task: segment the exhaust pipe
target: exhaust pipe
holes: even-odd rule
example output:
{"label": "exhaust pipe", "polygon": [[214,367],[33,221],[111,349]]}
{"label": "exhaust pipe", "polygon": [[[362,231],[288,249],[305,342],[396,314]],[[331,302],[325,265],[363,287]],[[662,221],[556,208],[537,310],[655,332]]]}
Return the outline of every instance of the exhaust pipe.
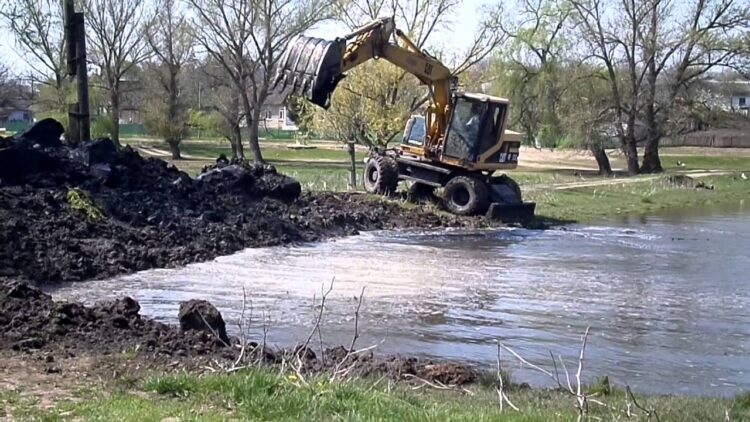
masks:
{"label": "exhaust pipe", "polygon": [[325,109],[330,107],[331,96],[337,85],[344,76],[342,72],[342,65],[343,57],[346,47],[346,40],[340,39],[332,41],[311,37],[299,36],[292,42],[279,63],[276,74],[273,80],[272,89],[282,93],[301,95],[311,102]]}

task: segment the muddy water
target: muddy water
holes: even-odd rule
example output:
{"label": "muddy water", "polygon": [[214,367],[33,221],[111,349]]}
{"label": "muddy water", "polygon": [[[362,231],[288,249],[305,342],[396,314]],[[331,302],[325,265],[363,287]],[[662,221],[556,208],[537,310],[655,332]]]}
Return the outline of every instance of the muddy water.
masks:
{"label": "muddy water", "polygon": [[[269,341],[288,345],[307,337],[313,317],[313,298],[335,278],[333,290],[328,299],[323,334],[329,344],[349,343],[357,294],[366,286],[361,322],[361,346],[380,343],[380,353],[401,353],[465,360],[488,366],[495,364],[495,339],[500,339],[536,363],[549,363],[549,351],[567,358],[574,367],[581,335],[587,326],[592,326],[585,374],[606,375],[616,384],[628,384],[647,392],[710,395],[729,395],[750,389],[750,206],[638,218],[592,226],[577,226],[545,231],[514,229],[478,232],[463,231],[374,233],[307,246],[255,249],[182,269],[150,271],[116,279],[67,286],[52,292],[58,297],[89,302],[128,294],[139,300],[146,314],[174,324],[179,302],[191,298],[205,298],[217,305],[235,330],[245,288],[254,321],[253,332],[259,333],[263,314],[270,320]],[[517,380],[541,384],[547,380],[506,360]]]}

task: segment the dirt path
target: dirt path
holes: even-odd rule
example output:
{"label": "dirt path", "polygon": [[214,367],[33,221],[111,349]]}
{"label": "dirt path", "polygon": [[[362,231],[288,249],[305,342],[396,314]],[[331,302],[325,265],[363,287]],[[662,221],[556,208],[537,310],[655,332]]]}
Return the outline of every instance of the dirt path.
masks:
{"label": "dirt path", "polygon": [[[665,176],[661,174],[659,175],[654,175],[620,178],[599,179],[587,181],[544,184],[536,185],[529,187],[529,190],[535,191],[538,190],[564,190],[593,187],[632,184],[658,180]],[[719,170],[711,170],[705,171],[701,170],[680,171],[677,174],[688,176],[695,179],[717,176],[724,176],[738,174],[734,172]]]}
{"label": "dirt path", "polygon": [[[137,149],[142,152],[150,156],[162,158],[171,158],[171,153],[165,150],[153,147],[145,146],[138,146]],[[181,157],[185,159],[197,159],[201,160],[204,159],[208,159],[208,158],[191,155],[189,154],[181,153]]]}
{"label": "dirt path", "polygon": [[[330,159],[306,159],[286,158],[284,159],[268,159],[267,161],[274,164],[295,165],[319,165],[348,167],[350,164],[346,161]],[[164,159],[171,160],[171,155],[168,151],[152,147],[144,146],[138,146],[136,149],[146,155]],[[216,157],[200,156],[185,154],[181,154],[182,158],[187,160],[204,161],[207,163],[211,163],[215,162]]]}

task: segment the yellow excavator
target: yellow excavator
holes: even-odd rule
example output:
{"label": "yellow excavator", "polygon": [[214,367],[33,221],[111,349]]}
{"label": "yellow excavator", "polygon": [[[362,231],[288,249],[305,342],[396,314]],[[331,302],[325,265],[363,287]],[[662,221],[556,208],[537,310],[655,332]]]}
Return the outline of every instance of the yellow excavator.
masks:
{"label": "yellow excavator", "polygon": [[395,193],[399,180],[410,181],[409,194],[415,196],[431,195],[436,188],[442,188],[442,202],[449,211],[459,215],[484,215],[507,222],[528,223],[533,218],[535,203],[523,203],[519,185],[507,175],[495,176],[495,172],[517,168],[521,134],[504,129],[510,106],[507,99],[480,94],[461,92],[458,88],[458,79],[443,63],[419,48],[401,31],[396,29],[393,18],[379,18],[343,37],[332,41],[311,37],[299,36],[290,44],[281,60],[272,84],[278,92],[301,95],[311,102],[326,109],[330,106],[332,93],[347,71],[371,59],[385,59],[413,75],[429,88],[429,102],[423,115],[413,116],[407,121],[401,144],[393,149],[371,151],[365,163],[364,188],[371,193],[387,195]]}

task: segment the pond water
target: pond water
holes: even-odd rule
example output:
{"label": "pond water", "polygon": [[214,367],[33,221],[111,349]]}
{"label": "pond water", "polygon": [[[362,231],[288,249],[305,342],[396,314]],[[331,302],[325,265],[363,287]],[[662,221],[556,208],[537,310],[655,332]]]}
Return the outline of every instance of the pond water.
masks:
{"label": "pond water", "polygon": [[[496,359],[496,343],[498,339],[532,361],[551,368],[550,352],[565,357],[569,368],[576,366],[582,333],[591,326],[585,372],[590,380],[607,374],[618,386],[627,384],[643,392],[700,395],[730,395],[750,389],[750,203],[734,207],[621,219],[594,226],[576,225],[544,231],[506,229],[489,231],[377,232],[310,245],[245,250],[234,255],[179,269],[149,271],[113,279],[68,285],[51,291],[56,298],[92,302],[129,294],[140,302],[143,314],[174,324],[180,302],[192,298],[208,299],[220,309],[235,334],[245,289],[253,317],[253,333],[260,334],[264,314],[270,322],[269,342],[284,346],[305,340],[314,320],[313,299],[336,278],[327,302],[323,328],[324,341],[331,345],[350,343],[357,294],[366,287],[360,322],[362,334],[359,346],[378,344],[378,352],[455,359],[491,367]],[[544,386],[548,379],[519,366],[506,352],[504,362],[516,380]]]}

